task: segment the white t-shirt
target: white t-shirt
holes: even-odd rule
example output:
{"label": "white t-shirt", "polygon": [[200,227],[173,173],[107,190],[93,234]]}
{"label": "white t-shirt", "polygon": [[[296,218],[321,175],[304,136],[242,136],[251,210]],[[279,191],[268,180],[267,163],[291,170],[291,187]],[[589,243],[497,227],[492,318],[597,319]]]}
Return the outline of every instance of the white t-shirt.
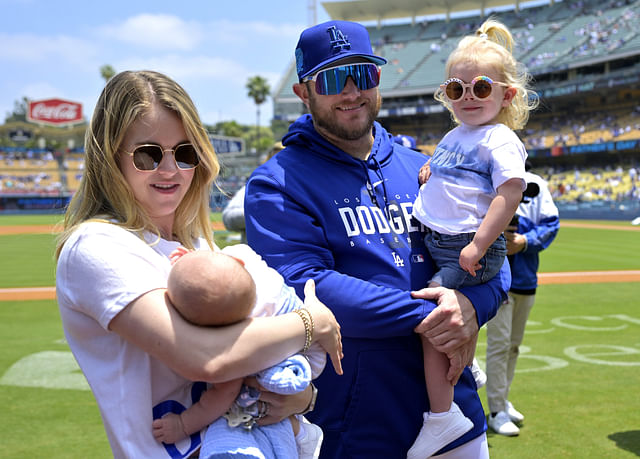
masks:
{"label": "white t-shirt", "polygon": [[271,317],[284,313],[291,311],[287,310],[282,311],[283,289],[285,286],[284,278],[274,269],[269,267],[263,259],[249,246],[245,244],[236,244],[224,247],[221,251],[226,254],[242,260],[245,268],[251,276],[256,286],[256,302],[253,309],[250,314],[251,317]]}
{"label": "white t-shirt", "polygon": [[[192,391],[196,397],[205,387],[203,383],[192,383],[176,373],[159,361],[108,329],[110,321],[132,301],[151,290],[165,288],[171,265],[168,255],[181,244],[161,239],[154,245],[147,244],[136,235],[113,224],[96,222],[90,222],[80,226],[65,243],[58,260],[56,278],[56,293],[66,339],[96,398],[114,457],[119,458],[167,458],[172,456],[152,435],[153,410],[161,414],[193,404]],[[202,438],[197,434],[194,439],[186,439],[175,445],[174,453],[184,454],[199,447]],[[209,248],[204,240],[198,240],[197,248]],[[149,241],[156,240],[150,234]]]}
{"label": "white t-shirt", "polygon": [[413,208],[413,216],[433,230],[443,234],[455,235],[455,234],[476,232],[485,216],[498,187],[511,178],[521,178],[523,191],[526,187],[524,165],[527,155],[524,145],[513,131],[505,125],[501,124],[481,126],[472,126],[463,124],[448,132],[437,146],[430,163],[431,175],[428,181],[421,186]]}
{"label": "white t-shirt", "polygon": [[[256,303],[250,315],[252,317],[270,317],[290,312],[303,306],[303,302],[296,294],[294,289],[286,285],[284,279],[276,269],[269,267],[259,254],[246,244],[237,244],[224,247],[221,251],[226,254],[242,260],[246,269],[252,277],[256,286]],[[312,370],[312,378],[317,378],[322,372],[326,364],[326,351],[317,343],[313,343],[309,349],[306,355]]]}

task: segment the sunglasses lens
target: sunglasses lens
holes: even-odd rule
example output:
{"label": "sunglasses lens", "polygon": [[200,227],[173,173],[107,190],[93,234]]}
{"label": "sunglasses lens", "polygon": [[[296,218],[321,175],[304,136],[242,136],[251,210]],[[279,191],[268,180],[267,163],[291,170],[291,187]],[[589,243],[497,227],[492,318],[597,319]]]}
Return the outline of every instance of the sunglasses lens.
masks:
{"label": "sunglasses lens", "polygon": [[152,145],[144,145],[135,149],[133,153],[133,160],[135,167],[139,170],[146,171],[155,170],[162,160],[163,154],[161,147]]}
{"label": "sunglasses lens", "polygon": [[356,85],[361,90],[365,90],[372,89],[378,86],[380,74],[379,70],[375,64],[355,64],[328,69],[320,72],[316,75],[315,82],[316,93],[323,95],[333,95],[341,93],[345,86],[348,77],[351,77]]}
{"label": "sunglasses lens", "polygon": [[378,68],[373,64],[361,64],[357,65],[351,66],[353,70],[352,76],[356,84],[360,90],[366,90],[374,88],[379,85],[379,79],[380,73]]}
{"label": "sunglasses lens", "polygon": [[316,78],[315,85],[317,93],[323,95],[330,95],[339,94],[344,87],[344,80],[340,80],[340,75],[336,71],[339,69],[333,69],[319,72]]}
{"label": "sunglasses lens", "polygon": [[181,169],[191,169],[197,166],[199,162],[198,154],[194,146],[190,144],[182,144],[177,147],[174,152],[174,155],[177,166]]}
{"label": "sunglasses lens", "polygon": [[464,89],[460,83],[456,81],[452,81],[447,84],[445,88],[445,92],[447,97],[451,100],[455,101],[463,97]]}
{"label": "sunglasses lens", "polygon": [[[142,171],[152,171],[157,169],[164,156],[164,151],[159,145],[142,145],[135,149],[133,153],[133,161],[136,168]],[[179,169],[191,169],[196,167],[199,162],[199,157],[195,147],[191,144],[180,144],[174,150],[174,157],[176,164]]]}
{"label": "sunglasses lens", "polygon": [[492,91],[492,85],[488,82],[484,80],[481,80],[474,83],[473,92],[476,97],[481,99],[489,97]]}

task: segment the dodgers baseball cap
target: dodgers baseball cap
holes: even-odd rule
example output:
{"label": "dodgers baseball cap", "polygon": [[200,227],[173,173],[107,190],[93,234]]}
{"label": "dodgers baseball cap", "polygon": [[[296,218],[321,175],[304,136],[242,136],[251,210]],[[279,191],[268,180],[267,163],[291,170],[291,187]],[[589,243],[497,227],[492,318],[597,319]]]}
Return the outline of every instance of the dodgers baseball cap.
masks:
{"label": "dodgers baseball cap", "polygon": [[404,146],[408,148],[415,149],[417,146],[415,138],[412,137],[407,135],[397,135],[393,137],[394,142]]}
{"label": "dodgers baseball cap", "polygon": [[295,52],[297,74],[300,81],[321,69],[337,61],[351,57],[360,57],[378,65],[386,64],[387,60],[373,54],[369,33],[365,27],[358,23],[347,21],[332,20],[311,27],[303,31],[299,39]]}

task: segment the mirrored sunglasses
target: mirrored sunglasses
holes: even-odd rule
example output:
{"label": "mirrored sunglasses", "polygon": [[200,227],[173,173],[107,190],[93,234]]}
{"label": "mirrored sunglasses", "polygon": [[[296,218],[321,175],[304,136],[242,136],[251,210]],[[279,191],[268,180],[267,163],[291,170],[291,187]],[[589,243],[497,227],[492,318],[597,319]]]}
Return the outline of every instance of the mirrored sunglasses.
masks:
{"label": "mirrored sunglasses", "polygon": [[175,146],[171,149],[163,149],[161,146],[153,144],[146,144],[137,146],[132,152],[124,152],[132,157],[135,168],[140,171],[153,171],[157,169],[164,156],[165,152],[172,152],[175,163],[178,168],[182,170],[187,170],[195,168],[199,163],[199,158],[196,148],[190,143],[183,143]]}
{"label": "mirrored sunglasses", "polygon": [[477,76],[469,83],[465,83],[461,80],[457,78],[450,78],[443,83],[440,87],[443,91],[445,95],[450,101],[454,102],[462,99],[467,88],[471,88],[473,96],[479,99],[484,99],[491,96],[493,84],[498,84],[504,86],[509,86],[505,83],[499,82],[495,82],[489,77],[481,75],[482,76]]}
{"label": "mirrored sunglasses", "polygon": [[315,91],[321,95],[331,95],[340,94],[343,90],[347,83],[347,78],[351,77],[357,87],[361,90],[365,90],[372,89],[378,86],[380,81],[380,69],[376,64],[370,63],[361,63],[331,67],[323,70],[317,73],[312,77],[306,79],[305,81],[315,81]]}

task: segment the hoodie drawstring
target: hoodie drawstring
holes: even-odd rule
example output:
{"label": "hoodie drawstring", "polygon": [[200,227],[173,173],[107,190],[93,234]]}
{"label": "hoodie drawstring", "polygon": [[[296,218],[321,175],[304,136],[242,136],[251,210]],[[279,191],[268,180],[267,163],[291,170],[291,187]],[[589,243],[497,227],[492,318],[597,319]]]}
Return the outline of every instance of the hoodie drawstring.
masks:
{"label": "hoodie drawstring", "polygon": [[366,187],[369,194],[370,198],[375,206],[382,210],[387,220],[390,220],[391,218],[388,208],[388,201],[389,201],[384,177],[382,171],[381,165],[375,156],[372,156],[371,160],[372,159],[375,165],[374,171],[380,181],[376,183],[381,183],[383,188],[383,202],[381,207],[374,188],[370,181],[368,172],[369,168],[365,164],[365,168],[367,173]]}

